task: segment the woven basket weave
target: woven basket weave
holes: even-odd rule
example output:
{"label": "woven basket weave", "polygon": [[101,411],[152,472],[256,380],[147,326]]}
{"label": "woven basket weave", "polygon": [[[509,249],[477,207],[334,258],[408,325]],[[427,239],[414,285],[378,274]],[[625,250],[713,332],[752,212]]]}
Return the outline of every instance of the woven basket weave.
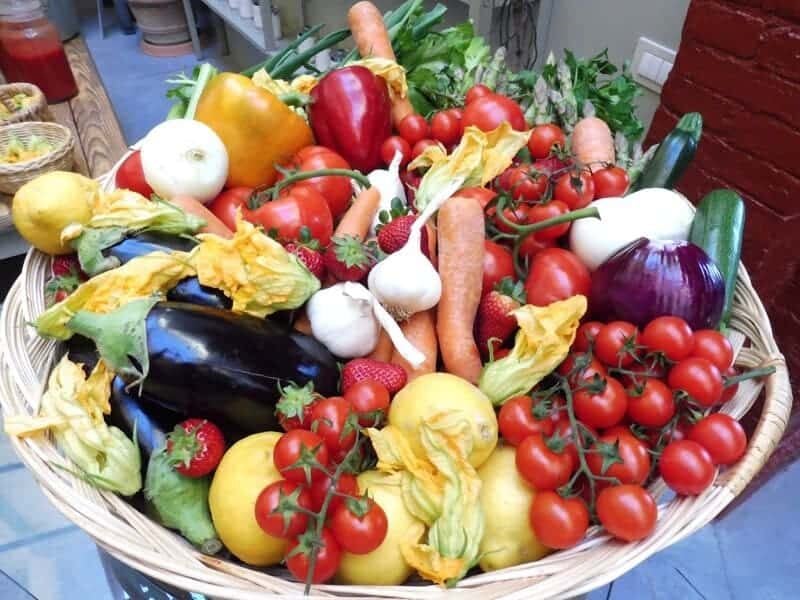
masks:
{"label": "woven basket weave", "polygon": [[0,120],[0,125],[5,125],[28,121],[52,121],[53,119],[45,97],[41,90],[35,85],[28,83],[10,83],[0,85],[0,103],[4,104],[15,96],[22,93],[29,97],[33,98],[33,101],[23,109],[15,111],[5,119]]}
{"label": "woven basket weave", "polygon": [[10,164],[0,163],[0,193],[13,194],[27,182],[47,172],[57,170],[70,171],[74,163],[74,137],[68,128],[57,123],[43,122],[24,122],[0,127],[0,150],[4,150],[14,137],[26,143],[33,135],[43,138],[52,145],[53,149],[49,152],[39,157],[22,162]]}
{"label": "woven basket weave", "polygon": [[[745,456],[738,464],[720,474],[710,489],[698,497],[679,497],[660,504],[657,530],[642,542],[625,544],[610,540],[598,527],[593,528],[584,542],[569,551],[558,552],[536,562],[466,578],[455,588],[446,592],[432,585],[384,586],[315,586],[311,597],[386,598],[428,599],[441,597],[482,600],[493,598],[562,598],[582,594],[614,580],[655,553],[688,536],[710,522],[747,486],[774,450],[786,426],[793,401],[785,361],[775,343],[768,318],[743,266],[736,286],[731,339],[737,354],[736,364],[745,369],[774,365],[777,371],[762,382],[743,381],[735,397],[721,409],[738,419],[748,412],[763,392],[765,403]],[[69,466],[48,436],[12,440],[13,447],[37,480],[45,495],[64,515],[86,531],[102,548],[140,572],[179,588],[223,599],[252,600],[302,594],[302,585],[287,578],[285,569],[256,570],[198,553],[179,536],[159,526],[113,493],[97,490],[57,466]],[[4,368],[0,368],[0,404],[5,415],[35,414],[50,369],[62,351],[55,342],[41,339],[26,325],[44,310],[44,285],[49,272],[50,258],[33,250],[26,258],[22,274],[10,291],[0,315],[1,360]],[[664,496],[667,489],[659,479],[650,489],[656,498]],[[104,183],[114,180],[112,171]]]}

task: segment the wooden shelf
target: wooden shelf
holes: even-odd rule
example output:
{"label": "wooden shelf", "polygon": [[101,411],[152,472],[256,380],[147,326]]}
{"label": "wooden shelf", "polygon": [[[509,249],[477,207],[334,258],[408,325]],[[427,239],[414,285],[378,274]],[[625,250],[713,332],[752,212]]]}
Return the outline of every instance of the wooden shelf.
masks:
{"label": "wooden shelf", "polygon": [[[226,0],[200,0],[223,20],[228,25],[244,36],[254,46],[267,54],[275,52],[285,47],[288,42],[284,39],[276,40],[270,45],[271,31],[267,31],[265,27],[271,27],[271,19],[264,22],[264,29],[257,28],[253,19],[243,19],[240,15],[238,9],[232,9]],[[262,7],[254,7],[254,10],[258,10]],[[267,2],[269,6],[271,9],[271,2]]]}

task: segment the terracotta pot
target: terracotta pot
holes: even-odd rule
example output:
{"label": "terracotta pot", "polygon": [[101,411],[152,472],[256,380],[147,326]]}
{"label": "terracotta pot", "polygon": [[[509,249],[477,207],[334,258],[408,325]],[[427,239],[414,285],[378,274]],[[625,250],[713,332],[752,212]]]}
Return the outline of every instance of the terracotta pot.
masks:
{"label": "terracotta pot", "polygon": [[181,0],[129,0],[128,4],[136,19],[137,24],[143,35],[142,41],[147,44],[159,46],[183,44],[190,39],[189,32]]}

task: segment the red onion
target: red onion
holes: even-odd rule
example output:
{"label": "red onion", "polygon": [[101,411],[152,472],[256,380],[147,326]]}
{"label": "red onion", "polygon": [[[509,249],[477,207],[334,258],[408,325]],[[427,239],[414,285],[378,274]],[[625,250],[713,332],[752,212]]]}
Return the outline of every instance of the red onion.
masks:
{"label": "red onion", "polygon": [[718,325],[722,312],[725,290],[723,277],[715,262],[699,247],[686,241],[653,241],[640,237],[623,248],[609,258],[593,273],[590,306],[595,317],[606,321],[625,320],[642,327],[657,316],[672,315],[684,318],[693,329],[714,328]]}

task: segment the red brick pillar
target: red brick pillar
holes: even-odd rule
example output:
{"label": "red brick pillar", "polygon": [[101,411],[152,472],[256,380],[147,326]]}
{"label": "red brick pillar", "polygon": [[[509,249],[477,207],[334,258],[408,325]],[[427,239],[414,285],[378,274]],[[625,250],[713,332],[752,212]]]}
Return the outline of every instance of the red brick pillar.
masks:
{"label": "red brick pillar", "polygon": [[[676,62],[662,93],[662,102],[649,129],[647,143],[657,142],[673,127],[680,114],[698,110],[704,116],[704,132],[695,161],[678,187],[694,202],[713,189],[726,186],[738,190],[747,202],[747,222],[743,259],[768,310],[779,345],[788,359],[796,399],[800,399],[800,240],[800,0],[693,0],[689,9]],[[796,411],[793,425],[794,439],[789,437],[782,450],[784,459],[796,457],[800,450],[800,420]]]}

